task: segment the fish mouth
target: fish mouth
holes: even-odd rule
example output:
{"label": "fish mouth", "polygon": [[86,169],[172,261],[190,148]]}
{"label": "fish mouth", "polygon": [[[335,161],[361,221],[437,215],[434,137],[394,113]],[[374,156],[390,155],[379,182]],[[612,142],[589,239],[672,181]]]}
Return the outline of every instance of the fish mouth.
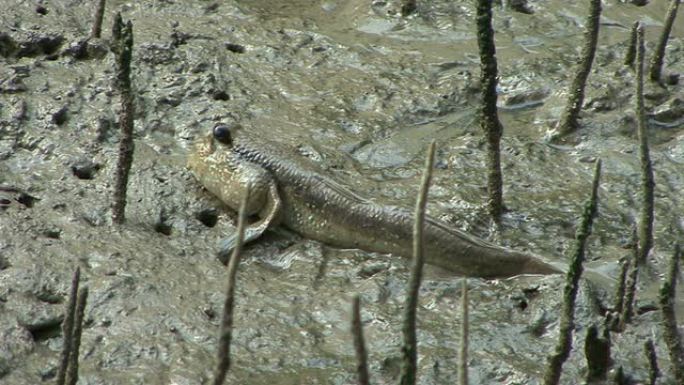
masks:
{"label": "fish mouth", "polygon": [[211,134],[201,136],[194,144],[192,149],[187,158],[187,167],[195,173],[200,173],[207,167],[206,163],[215,152],[216,150]]}
{"label": "fish mouth", "polygon": [[204,135],[199,139],[195,145],[195,151],[199,156],[204,157],[209,156],[215,152],[216,148],[213,136],[211,132],[205,135]]}

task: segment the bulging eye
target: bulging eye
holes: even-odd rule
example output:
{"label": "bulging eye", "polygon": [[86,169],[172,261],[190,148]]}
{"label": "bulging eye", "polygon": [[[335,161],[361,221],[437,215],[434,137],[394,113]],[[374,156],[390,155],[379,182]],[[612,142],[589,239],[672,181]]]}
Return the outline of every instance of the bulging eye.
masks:
{"label": "bulging eye", "polygon": [[231,131],[231,127],[223,124],[219,124],[214,127],[213,131],[213,135],[216,140],[223,144],[227,145],[231,145],[232,143]]}

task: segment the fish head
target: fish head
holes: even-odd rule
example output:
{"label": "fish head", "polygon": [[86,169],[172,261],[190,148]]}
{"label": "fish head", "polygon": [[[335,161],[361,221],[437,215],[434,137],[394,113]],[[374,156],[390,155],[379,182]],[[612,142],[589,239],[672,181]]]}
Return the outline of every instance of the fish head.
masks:
{"label": "fish head", "polygon": [[238,124],[218,124],[208,133],[199,138],[188,157],[188,167],[199,182],[210,192],[231,208],[237,210],[245,194],[249,193],[249,198],[247,204],[247,215],[257,214],[265,205],[268,194],[269,185],[273,182],[269,172],[260,166],[241,157],[234,150],[235,140],[240,134],[242,127]]}

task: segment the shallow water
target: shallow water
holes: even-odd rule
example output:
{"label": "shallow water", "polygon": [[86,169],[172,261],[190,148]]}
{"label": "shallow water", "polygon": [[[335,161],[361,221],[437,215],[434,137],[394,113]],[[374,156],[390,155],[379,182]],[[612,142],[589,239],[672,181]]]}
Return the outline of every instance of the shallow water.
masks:
{"label": "shallow water", "polygon": [[[616,277],[638,209],[639,168],[632,103],[633,74],[621,65],[632,20],[645,20],[649,56],[666,10],[665,1],[642,7],[614,2],[605,3],[599,49],[589,81],[581,131],[558,147],[541,140],[559,114],[580,43],[586,2],[532,2],[533,16],[496,8],[497,53],[499,61],[506,213],[502,233],[491,235],[484,211],[484,149],[477,117],[479,69],[472,2],[434,1],[420,7],[418,17],[398,18],[399,2],[333,1],[244,1],[231,4],[182,1],[109,2],[102,35],[108,40],[114,10],[135,24],[134,81],[137,90],[136,151],[130,184],[126,226],[112,228],[108,212],[116,152],[118,99],[112,89],[113,57],[78,60],[61,52],[90,31],[91,3],[72,1],[45,4],[48,13],[40,16],[32,3],[3,1],[2,30],[21,43],[52,32],[65,40],[54,52],[2,58],[0,105],[0,184],[19,187],[38,199],[31,207],[15,201],[0,213],[0,334],[0,371],[2,384],[36,384],[55,375],[62,341],[57,326],[63,305],[49,298],[65,298],[73,268],[78,265],[91,293],[81,351],[81,384],[201,384],[210,379],[225,282],[225,267],[215,259],[216,244],[233,229],[233,212],[205,193],[184,166],[192,142],[219,121],[236,121],[318,164],[329,176],[379,203],[413,206],[426,144],[435,137],[439,147],[428,212],[458,227],[508,246],[532,251],[558,263],[566,261],[583,201],[588,197],[594,158],[603,159],[600,211],[589,245],[589,267],[604,276]],[[355,382],[353,350],[348,330],[351,295],[360,292],[373,383],[392,383],[398,371],[401,315],[409,261],[356,250],[339,250],[279,229],[247,248],[239,274],[231,384],[350,384]],[[471,383],[538,384],[556,339],[562,277],[548,276],[495,281],[471,280]],[[421,292],[419,315],[419,384],[455,383],[460,321],[460,278],[428,267]],[[682,221],[684,177],[684,130],[677,124],[669,128],[651,125],[651,153],[656,173],[656,243],[650,271],[644,273],[637,305],[655,304],[659,279]],[[670,369],[659,326],[661,314],[651,311],[638,316],[627,332],[613,336],[613,360],[637,379],[646,379],[643,340],[654,337],[663,373]],[[584,376],[583,340],[589,323],[599,321],[586,295],[580,295],[575,345],[561,382],[575,384]],[[659,111],[683,96],[681,84],[662,89],[647,86],[647,110]],[[683,24],[677,21],[668,50],[666,73],[683,73]],[[72,169],[97,164],[92,179],[78,179]],[[211,228],[198,220],[199,213],[217,213],[217,224]],[[57,125],[52,114],[67,106],[66,122]],[[26,86],[24,91],[9,91],[10,78]],[[170,236],[155,231],[160,222],[170,226]],[[681,320],[684,300],[680,289],[677,303]]]}

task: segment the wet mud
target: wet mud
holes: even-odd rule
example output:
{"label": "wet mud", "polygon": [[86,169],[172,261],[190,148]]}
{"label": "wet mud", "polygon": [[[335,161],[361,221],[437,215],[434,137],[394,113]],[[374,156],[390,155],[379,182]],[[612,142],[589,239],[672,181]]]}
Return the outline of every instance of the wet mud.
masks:
{"label": "wet mud", "polygon": [[[578,384],[587,373],[582,346],[590,324],[601,321],[599,301],[610,307],[620,259],[631,254],[630,229],[639,212],[639,165],[633,97],[634,73],[622,64],[633,20],[645,22],[647,58],[651,56],[668,5],[662,0],[642,6],[616,1],[605,1],[597,54],[588,82],[581,130],[557,145],[543,141],[560,114],[581,43],[586,1],[528,2],[524,10],[495,8],[500,117],[504,126],[502,150],[506,212],[501,232],[490,232],[485,209],[484,141],[477,119],[479,67],[472,1],[419,2],[416,15],[400,18],[400,1],[108,1],[101,39],[87,40],[95,12],[93,1],[28,2],[3,0],[0,26],[0,384],[48,384],[56,375],[62,342],[60,327],[72,272],[77,265],[90,292],[81,347],[80,384],[206,384],[212,374],[227,268],[215,257],[219,240],[234,230],[235,213],[204,191],[185,167],[193,142],[219,122],[235,121],[320,166],[333,179],[379,203],[413,207],[425,150],[434,137],[438,147],[427,212],[457,227],[509,247],[530,250],[556,263],[566,263],[583,202],[589,196],[593,160],[603,159],[599,212],[588,247],[589,282],[580,293],[573,351],[560,382]],[[350,328],[351,297],[359,292],[372,383],[393,384],[399,371],[400,324],[410,261],[388,255],[336,249],[278,228],[247,248],[238,274],[233,364],[227,380],[236,384],[353,384],[355,362]],[[640,282],[635,319],[625,332],[613,335],[612,362],[638,381],[648,378],[648,362],[642,342],[653,337],[664,382],[673,381],[656,305],[659,282],[682,223],[684,179],[684,87],[676,77],[684,71],[684,29],[680,14],[667,50],[664,86],[647,84],[645,94],[655,178],[655,248]],[[563,276],[546,276],[493,280],[470,279],[470,379],[473,384],[538,384],[557,338]],[[455,384],[460,324],[460,278],[428,266],[421,291],[418,314],[419,384]],[[133,78],[136,106],[135,147],[124,226],[112,226],[110,205],[117,153],[119,100],[113,85],[114,59],[108,49],[115,11],[134,24]],[[676,305],[684,320],[684,290],[680,288]]]}

